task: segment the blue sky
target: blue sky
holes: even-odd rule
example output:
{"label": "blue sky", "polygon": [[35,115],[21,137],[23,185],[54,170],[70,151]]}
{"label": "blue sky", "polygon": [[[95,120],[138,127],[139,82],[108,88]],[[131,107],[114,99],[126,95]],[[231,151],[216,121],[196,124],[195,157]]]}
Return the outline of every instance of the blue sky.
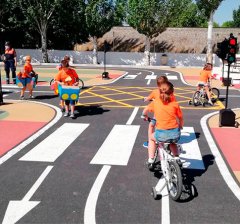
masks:
{"label": "blue sky", "polygon": [[234,18],[232,18],[233,12],[234,9],[238,9],[240,5],[240,0],[224,0],[220,5],[216,12],[215,11],[214,17],[214,21],[220,25],[223,25],[221,24],[226,21],[230,21]]}

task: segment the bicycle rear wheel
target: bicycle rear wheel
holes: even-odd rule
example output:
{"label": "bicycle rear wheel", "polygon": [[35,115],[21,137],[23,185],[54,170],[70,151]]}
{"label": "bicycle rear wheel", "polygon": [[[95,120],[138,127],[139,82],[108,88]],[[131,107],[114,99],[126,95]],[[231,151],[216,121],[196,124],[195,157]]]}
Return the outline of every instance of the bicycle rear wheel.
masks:
{"label": "bicycle rear wheel", "polygon": [[182,179],[182,173],[180,168],[177,162],[173,160],[174,161],[169,161],[169,179],[167,185],[167,189],[168,187],[169,194],[172,199],[172,200],[177,201],[180,197],[182,193],[183,186]]}

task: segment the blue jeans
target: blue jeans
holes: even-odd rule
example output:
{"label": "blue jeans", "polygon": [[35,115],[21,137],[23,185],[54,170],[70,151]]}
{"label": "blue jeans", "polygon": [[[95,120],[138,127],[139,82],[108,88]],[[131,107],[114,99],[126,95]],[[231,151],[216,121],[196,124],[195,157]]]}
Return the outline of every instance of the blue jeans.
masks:
{"label": "blue jeans", "polygon": [[154,135],[155,139],[160,142],[173,142],[175,143],[179,141],[181,133],[179,128],[173,128],[175,129],[170,129],[166,130],[156,129]]}

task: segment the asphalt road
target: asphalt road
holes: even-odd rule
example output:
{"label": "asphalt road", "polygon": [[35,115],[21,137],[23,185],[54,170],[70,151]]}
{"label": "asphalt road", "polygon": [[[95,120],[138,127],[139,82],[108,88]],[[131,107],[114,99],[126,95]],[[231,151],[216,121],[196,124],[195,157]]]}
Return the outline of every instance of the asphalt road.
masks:
{"label": "asphalt road", "polygon": [[[203,116],[223,108],[225,91],[221,91],[222,103],[213,107],[207,106],[205,108],[188,105],[189,100],[195,88],[185,84],[178,73],[167,71],[135,69],[127,69],[128,75],[109,85],[90,87],[82,91],[77,111],[77,118],[73,120],[69,118],[62,117],[59,121],[38,138],[0,166],[0,220],[4,220],[4,223],[14,223],[14,219],[23,224],[28,223],[58,224],[63,223],[102,223],[127,224],[150,223],[187,223],[191,224],[204,223],[240,223],[240,205],[239,201],[230,190],[215,162],[206,140],[200,121]],[[176,96],[183,108],[185,127],[192,127],[195,133],[194,137],[202,157],[198,164],[203,164],[204,169],[193,169],[189,168],[184,171],[187,176],[188,182],[194,185],[197,193],[195,197],[187,196],[179,202],[173,201],[167,196],[155,201],[151,195],[151,188],[157,184],[161,175],[157,172],[151,172],[146,168],[147,150],[141,146],[147,138],[147,123],[140,118],[142,109],[145,105],[141,99],[156,87],[156,81],[153,76],[168,73],[169,79],[174,84]],[[69,145],[60,154],[58,150],[59,155],[48,161],[39,153],[35,158],[31,153],[32,149],[37,147],[60,128],[64,132],[67,128],[74,132],[80,131]],[[35,94],[37,96],[35,100],[57,106],[60,100],[52,94],[49,87],[37,87]],[[239,106],[239,98],[235,96],[240,92],[230,90],[229,107],[234,108]],[[45,148],[44,153],[52,155],[50,151],[54,149],[54,145],[62,141],[64,146],[69,137],[65,132],[66,138],[55,139],[51,148]],[[3,99],[19,99],[19,93],[14,89]],[[149,79],[145,79],[147,75]]]}

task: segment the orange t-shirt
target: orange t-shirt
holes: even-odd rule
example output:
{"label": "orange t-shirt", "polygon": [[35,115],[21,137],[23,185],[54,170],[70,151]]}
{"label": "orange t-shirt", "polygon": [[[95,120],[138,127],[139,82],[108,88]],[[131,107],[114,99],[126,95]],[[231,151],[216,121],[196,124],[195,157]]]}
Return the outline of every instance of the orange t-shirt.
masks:
{"label": "orange t-shirt", "polygon": [[[158,99],[160,98],[160,94],[159,89],[155,89],[149,94],[148,98],[150,98],[150,100],[157,99]],[[176,99],[173,93],[171,96],[171,101],[176,101]]]}
{"label": "orange t-shirt", "polygon": [[33,68],[31,64],[29,63],[25,63],[23,70],[22,77],[22,78],[26,78],[30,77],[29,74],[29,73],[33,71]]}
{"label": "orange t-shirt", "polygon": [[[57,81],[65,83],[63,84],[66,85],[71,86],[77,81],[78,77],[78,76],[75,70],[70,68],[63,68],[56,74],[55,79]],[[70,76],[71,80],[72,81],[66,81],[67,77],[69,79]]]}
{"label": "orange t-shirt", "polygon": [[200,72],[200,76],[199,81],[202,82],[207,83],[208,82],[208,78],[209,80],[212,76],[211,71],[207,70],[203,70]]}
{"label": "orange t-shirt", "polygon": [[183,126],[183,115],[179,105],[178,102],[174,101],[169,102],[171,103],[165,104],[163,103],[161,99],[157,98],[159,99],[156,99],[147,106],[147,110],[148,108],[149,112],[153,112],[156,119],[156,128],[159,129],[165,130],[172,129],[179,127],[180,126],[178,125]]}

